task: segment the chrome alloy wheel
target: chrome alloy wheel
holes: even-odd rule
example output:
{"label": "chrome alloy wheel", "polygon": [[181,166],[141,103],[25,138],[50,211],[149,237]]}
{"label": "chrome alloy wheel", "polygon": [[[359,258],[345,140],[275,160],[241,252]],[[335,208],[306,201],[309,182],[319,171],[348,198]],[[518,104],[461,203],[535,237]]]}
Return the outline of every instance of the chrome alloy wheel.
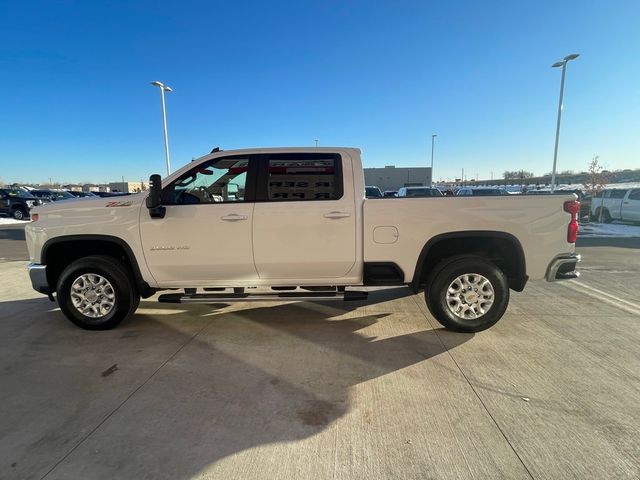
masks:
{"label": "chrome alloy wheel", "polygon": [[463,319],[476,319],[481,317],[489,311],[494,301],[494,289],[490,281],[485,277],[479,274],[471,273],[467,273],[459,276],[452,281],[447,290],[446,297],[447,306],[452,313],[456,316]]}
{"label": "chrome alloy wheel", "polygon": [[102,276],[97,274],[88,273],[82,275],[75,279],[71,286],[71,290],[70,294],[73,305],[81,314],[91,318],[102,318],[114,309],[115,301],[115,292],[110,282]]}

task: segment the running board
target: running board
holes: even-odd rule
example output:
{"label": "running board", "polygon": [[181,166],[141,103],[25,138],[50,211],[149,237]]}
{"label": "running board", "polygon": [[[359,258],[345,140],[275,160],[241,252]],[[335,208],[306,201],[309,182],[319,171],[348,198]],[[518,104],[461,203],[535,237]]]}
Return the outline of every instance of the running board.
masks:
{"label": "running board", "polygon": [[308,292],[274,292],[250,294],[203,293],[197,294],[170,293],[160,295],[158,301],[162,303],[199,303],[251,301],[323,301],[327,300],[332,301],[340,300],[347,301],[360,301],[368,299],[368,292],[364,291],[330,291]]}

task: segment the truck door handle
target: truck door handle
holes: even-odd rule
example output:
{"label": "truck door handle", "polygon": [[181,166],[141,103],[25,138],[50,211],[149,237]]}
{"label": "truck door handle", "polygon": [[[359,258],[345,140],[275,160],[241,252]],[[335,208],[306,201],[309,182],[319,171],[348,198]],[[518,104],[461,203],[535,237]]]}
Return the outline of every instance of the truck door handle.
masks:
{"label": "truck door handle", "polygon": [[333,211],[335,212],[331,212],[324,215],[325,218],[336,219],[350,217],[350,213],[345,212]]}
{"label": "truck door handle", "polygon": [[247,220],[248,216],[244,215],[233,214],[229,214],[221,217],[222,220],[227,221],[235,222],[236,221]]}
{"label": "truck door handle", "polygon": [[629,204],[629,201],[624,201],[626,202],[622,202],[625,204]]}

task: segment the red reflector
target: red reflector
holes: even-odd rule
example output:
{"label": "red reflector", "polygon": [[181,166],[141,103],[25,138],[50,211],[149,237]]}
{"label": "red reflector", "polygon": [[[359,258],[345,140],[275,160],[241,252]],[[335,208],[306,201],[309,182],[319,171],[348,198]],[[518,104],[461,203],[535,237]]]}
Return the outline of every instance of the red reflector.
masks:
{"label": "red reflector", "polygon": [[577,220],[573,219],[568,225],[567,238],[568,243],[575,243],[577,239],[578,229],[578,224]]}
{"label": "red reflector", "polygon": [[564,203],[563,207],[564,211],[573,214],[577,215],[579,213],[580,209],[580,202],[575,200],[571,201],[568,201]]}
{"label": "red reflector", "polygon": [[577,239],[578,229],[578,215],[580,211],[580,202],[575,200],[565,202],[563,206],[564,211],[571,214],[571,218],[570,222],[568,226],[567,235],[567,239],[568,243],[575,243]]}

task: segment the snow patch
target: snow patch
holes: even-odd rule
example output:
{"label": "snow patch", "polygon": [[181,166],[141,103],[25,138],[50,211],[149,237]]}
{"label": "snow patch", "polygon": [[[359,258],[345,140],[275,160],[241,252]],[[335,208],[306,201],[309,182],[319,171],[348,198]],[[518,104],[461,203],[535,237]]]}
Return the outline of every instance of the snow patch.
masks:
{"label": "snow patch", "polygon": [[633,238],[640,237],[640,226],[628,225],[630,224],[614,223],[607,224],[601,223],[590,223],[586,224],[580,224],[579,231],[579,237],[605,237],[628,238]]}
{"label": "snow patch", "polygon": [[30,222],[31,221],[16,220],[12,218],[6,218],[0,217],[0,225],[5,225],[22,224],[26,224]]}

